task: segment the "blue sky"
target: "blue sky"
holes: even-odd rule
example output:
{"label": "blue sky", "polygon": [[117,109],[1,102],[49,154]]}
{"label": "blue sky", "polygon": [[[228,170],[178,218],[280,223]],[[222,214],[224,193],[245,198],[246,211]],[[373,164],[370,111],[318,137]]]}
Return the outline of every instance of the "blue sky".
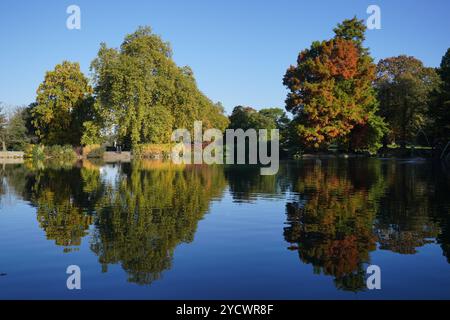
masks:
{"label": "blue sky", "polygon": [[[368,30],[366,43],[375,59],[404,54],[412,55],[420,59],[428,66],[438,66],[443,55],[450,46],[450,1],[446,0],[391,0],[387,1],[373,0],[316,0],[312,1],[294,0],[263,1],[245,0],[134,1],[64,0],[42,1],[0,0],[0,101],[7,105],[27,105],[35,99],[35,92],[45,73],[63,60],[78,61],[83,71],[89,76],[89,64],[95,56],[101,41],[112,47],[119,47],[126,33],[131,33],[140,25],[148,25],[165,40],[171,43],[177,65],[191,65],[200,88],[211,100],[223,102],[228,114],[235,105],[247,105],[257,108],[278,106],[283,108],[286,91],[282,84],[282,78],[289,65],[295,63],[298,52],[307,47],[315,40],[323,40],[332,37],[332,30],[338,22],[356,15],[361,19],[369,17],[365,10],[371,3],[381,7],[382,30]],[[81,9],[81,30],[67,30],[66,25],[66,7],[76,3]]]}

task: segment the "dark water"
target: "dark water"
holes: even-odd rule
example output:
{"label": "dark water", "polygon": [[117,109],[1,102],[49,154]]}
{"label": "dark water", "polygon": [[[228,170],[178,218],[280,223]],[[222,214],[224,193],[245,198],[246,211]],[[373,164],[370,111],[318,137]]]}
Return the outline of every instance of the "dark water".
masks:
{"label": "dark water", "polygon": [[[71,167],[32,165],[6,165],[1,169],[0,234],[0,298],[45,298],[76,299],[80,298],[181,299],[312,299],[450,298],[450,180],[438,164],[426,162],[366,159],[362,160],[309,160],[283,163],[277,176],[260,176],[258,167],[183,167],[151,162],[115,165],[95,165],[91,163]],[[368,290],[366,286],[366,267],[374,264],[381,268],[381,290]],[[66,268],[70,265],[78,265],[82,271],[81,290],[68,291]]]}

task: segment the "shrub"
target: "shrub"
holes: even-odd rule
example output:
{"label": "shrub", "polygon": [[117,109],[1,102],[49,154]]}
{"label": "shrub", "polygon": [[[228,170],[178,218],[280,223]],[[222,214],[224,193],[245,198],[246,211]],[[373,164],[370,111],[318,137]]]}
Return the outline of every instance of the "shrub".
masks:
{"label": "shrub", "polygon": [[27,158],[31,158],[35,160],[44,160],[46,157],[44,150],[46,148],[42,145],[27,144],[25,147],[24,153],[24,157]]}
{"label": "shrub", "polygon": [[134,158],[166,159],[170,158],[172,148],[172,144],[141,144],[134,148],[133,149],[133,154]]}
{"label": "shrub", "polygon": [[84,147],[83,148],[82,154],[87,158],[98,158],[102,159],[104,155],[105,149],[106,148],[102,146],[97,144],[92,144],[94,145],[88,145]]}
{"label": "shrub", "polygon": [[69,145],[59,146],[61,145],[51,145],[53,146],[46,147],[45,146],[44,151],[46,158],[62,160],[73,160],[77,158],[77,155],[73,149],[73,147]]}
{"label": "shrub", "polygon": [[77,155],[72,146],[68,145],[61,146],[57,145],[48,146],[40,145],[28,144],[25,148],[24,153],[24,157],[32,159],[35,161],[42,161],[47,159],[51,159],[67,161],[71,161],[76,159]]}

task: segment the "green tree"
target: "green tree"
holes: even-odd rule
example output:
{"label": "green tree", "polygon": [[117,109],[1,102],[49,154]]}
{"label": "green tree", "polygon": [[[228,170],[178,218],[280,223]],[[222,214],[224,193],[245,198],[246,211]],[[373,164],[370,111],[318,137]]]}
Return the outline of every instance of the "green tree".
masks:
{"label": "green tree", "polygon": [[[368,49],[364,49],[362,45],[365,39],[366,27],[363,20],[358,20],[356,16],[355,18],[345,20],[337,25],[333,30],[335,34],[336,38],[340,38],[345,40],[352,41],[359,49],[364,50]],[[368,51],[365,52],[368,53]]]}
{"label": "green tree", "polygon": [[399,142],[404,149],[407,142],[415,143],[417,135],[428,125],[429,118],[427,116],[428,101],[430,94],[438,84],[438,77],[436,71],[432,68],[425,67],[421,61],[413,57],[403,55],[380,60],[377,67],[377,77],[375,84],[378,94],[378,98],[380,102],[380,114],[385,118],[389,125],[391,130],[391,135],[389,140]]}
{"label": "green tree", "polygon": [[277,128],[277,116],[272,112],[267,109],[263,109],[262,112],[250,107],[236,106],[233,110],[229,118],[230,122],[229,127],[231,129],[241,129],[245,130],[252,129],[258,130],[259,129],[273,129]]}
{"label": "green tree", "polygon": [[233,109],[232,113],[229,118],[230,121],[229,126],[230,129],[241,129],[246,130],[250,128],[252,124],[251,123],[251,114],[254,114],[258,112],[254,109],[250,107],[237,106]]}
{"label": "green tree", "polygon": [[33,123],[33,109],[37,106],[37,102],[33,102],[23,109],[23,114],[22,112],[23,120],[24,120],[28,138],[30,143],[36,144],[39,143],[39,137],[37,136],[36,129]]}
{"label": "green tree", "polygon": [[144,120],[143,133],[143,137],[147,142],[159,144],[160,143],[165,143],[170,141],[173,125],[175,121],[174,117],[172,115],[168,109],[162,106],[154,106],[148,111],[148,115]]}
{"label": "green tree", "polygon": [[450,47],[443,57],[438,72],[441,81],[438,87],[432,93],[430,101],[429,114],[431,121],[430,131],[433,136],[434,144],[444,146],[450,139]]}
{"label": "green tree", "polygon": [[32,123],[36,130],[36,134],[44,144],[52,145],[57,144],[61,145],[66,144],[79,145],[83,130],[83,123],[89,119],[92,102],[92,89],[87,79],[80,70],[79,64],[65,61],[61,64],[58,64],[53,71],[47,71],[44,81],[40,85],[37,91],[36,105],[32,108]]}
{"label": "green tree", "polygon": [[264,116],[273,120],[275,124],[277,129],[281,131],[285,130],[288,126],[290,121],[284,110],[279,108],[264,108],[259,111],[260,114]]}
{"label": "green tree", "polygon": [[[152,142],[167,142],[167,132],[171,133],[174,128],[183,128],[192,129],[195,120],[203,121],[205,128],[213,127],[225,130],[228,121],[219,108],[198,90],[192,71],[189,67],[179,68],[173,60],[170,45],[158,36],[152,33],[150,27],[140,27],[136,32],[126,36],[119,50],[108,48],[105,44],[101,45],[97,58],[93,61],[91,67],[94,73],[95,92],[98,98],[95,107],[99,115],[101,126],[116,133],[121,142],[133,146],[143,143]],[[148,119],[157,119],[161,115],[161,120],[153,121]]]}
{"label": "green tree", "polygon": [[[291,66],[284,77],[283,83],[289,90],[286,102],[286,109],[294,114],[292,128],[298,139],[305,147],[322,148],[335,141],[352,142],[350,135],[355,128],[368,126],[384,121],[376,116],[377,104],[375,93],[372,87],[372,82],[375,78],[375,66],[367,48],[362,48],[366,28],[363,21],[353,18],[338,25],[335,31],[335,38],[328,41],[314,42],[309,49],[304,50],[299,54],[296,66]],[[350,145],[349,149],[356,149]]]}
{"label": "green tree", "polygon": [[6,128],[6,144],[9,150],[18,151],[24,150],[25,146],[30,140],[27,133],[26,122],[26,108],[17,108],[12,114],[9,118]]}

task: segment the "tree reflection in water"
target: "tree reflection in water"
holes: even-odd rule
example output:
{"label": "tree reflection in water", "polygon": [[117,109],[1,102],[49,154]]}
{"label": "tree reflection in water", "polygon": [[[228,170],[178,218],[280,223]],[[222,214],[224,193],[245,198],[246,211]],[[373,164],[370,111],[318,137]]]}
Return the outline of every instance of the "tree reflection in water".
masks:
{"label": "tree reflection in water", "polygon": [[137,162],[132,165],[126,163],[120,167],[115,181],[105,181],[100,172],[100,168],[86,161],[81,166],[56,166],[44,167],[33,165],[12,167],[5,173],[9,183],[17,193],[37,208],[37,218],[48,239],[55,241],[56,245],[63,246],[65,251],[70,251],[80,245],[82,240],[89,232],[90,225],[94,226],[90,243],[91,249],[98,257],[105,273],[109,264],[120,264],[129,276],[129,281],[140,284],[149,284],[160,277],[163,271],[170,268],[174,249],[182,242],[192,242],[198,222],[207,211],[211,200],[221,196],[226,184],[222,169],[212,166],[182,167],[156,162]]}
{"label": "tree reflection in water", "polygon": [[[289,244],[289,249],[297,252],[302,262],[313,266],[314,272],[333,277],[337,288],[354,291],[365,290],[366,266],[371,263],[371,253],[375,250],[388,250],[401,254],[415,254],[420,247],[430,243],[439,243],[446,257],[450,260],[450,203],[448,179],[431,163],[414,163],[368,159],[333,160],[329,159],[283,163],[277,176],[261,176],[259,168],[239,166],[181,166],[160,162],[137,162],[105,167],[86,161],[76,164],[35,164],[2,166],[0,173],[4,182],[0,187],[0,193],[13,192],[36,207],[37,219],[47,238],[66,251],[77,249],[88,234],[90,249],[96,254],[104,272],[113,264],[119,264],[127,272],[130,283],[149,284],[160,278],[163,271],[170,269],[175,248],[180,244],[192,242],[198,223],[208,211],[212,199],[221,199],[227,185],[234,201],[251,205],[261,198],[277,199],[288,219],[282,235]],[[112,180],[105,177],[104,168],[116,172]]]}
{"label": "tree reflection in water", "polygon": [[[298,196],[297,201],[288,203],[286,207],[288,225],[285,229],[285,239],[293,245],[289,249],[297,250],[301,261],[314,265],[314,272],[333,276],[337,287],[344,290],[357,291],[365,289],[366,267],[370,262],[370,252],[376,249],[377,242],[379,250],[388,250],[403,254],[415,254],[418,248],[428,243],[437,241],[449,243],[441,240],[448,233],[445,228],[440,228],[439,222],[449,221],[449,200],[440,199],[436,201],[437,192],[436,181],[430,181],[429,167],[424,165],[404,164],[393,162],[384,163],[377,160],[360,161],[356,160],[324,161],[309,162],[295,168],[293,175],[293,190]],[[449,245],[441,244],[444,252]],[[439,209],[435,207],[434,203],[440,203]],[[443,190],[448,190],[448,186],[441,186]]]}
{"label": "tree reflection in water", "polygon": [[98,203],[96,226],[91,248],[99,257],[100,262],[106,272],[108,264],[120,263],[129,276],[129,281],[141,284],[149,284],[160,277],[162,271],[170,268],[174,250],[180,243],[192,241],[199,221],[208,210],[210,201],[215,197],[220,196],[226,185],[223,172],[216,167],[194,167],[184,168],[180,167],[162,168],[149,167],[150,163],[137,163],[132,166],[128,166],[123,170],[123,174],[117,187],[108,189]]}

